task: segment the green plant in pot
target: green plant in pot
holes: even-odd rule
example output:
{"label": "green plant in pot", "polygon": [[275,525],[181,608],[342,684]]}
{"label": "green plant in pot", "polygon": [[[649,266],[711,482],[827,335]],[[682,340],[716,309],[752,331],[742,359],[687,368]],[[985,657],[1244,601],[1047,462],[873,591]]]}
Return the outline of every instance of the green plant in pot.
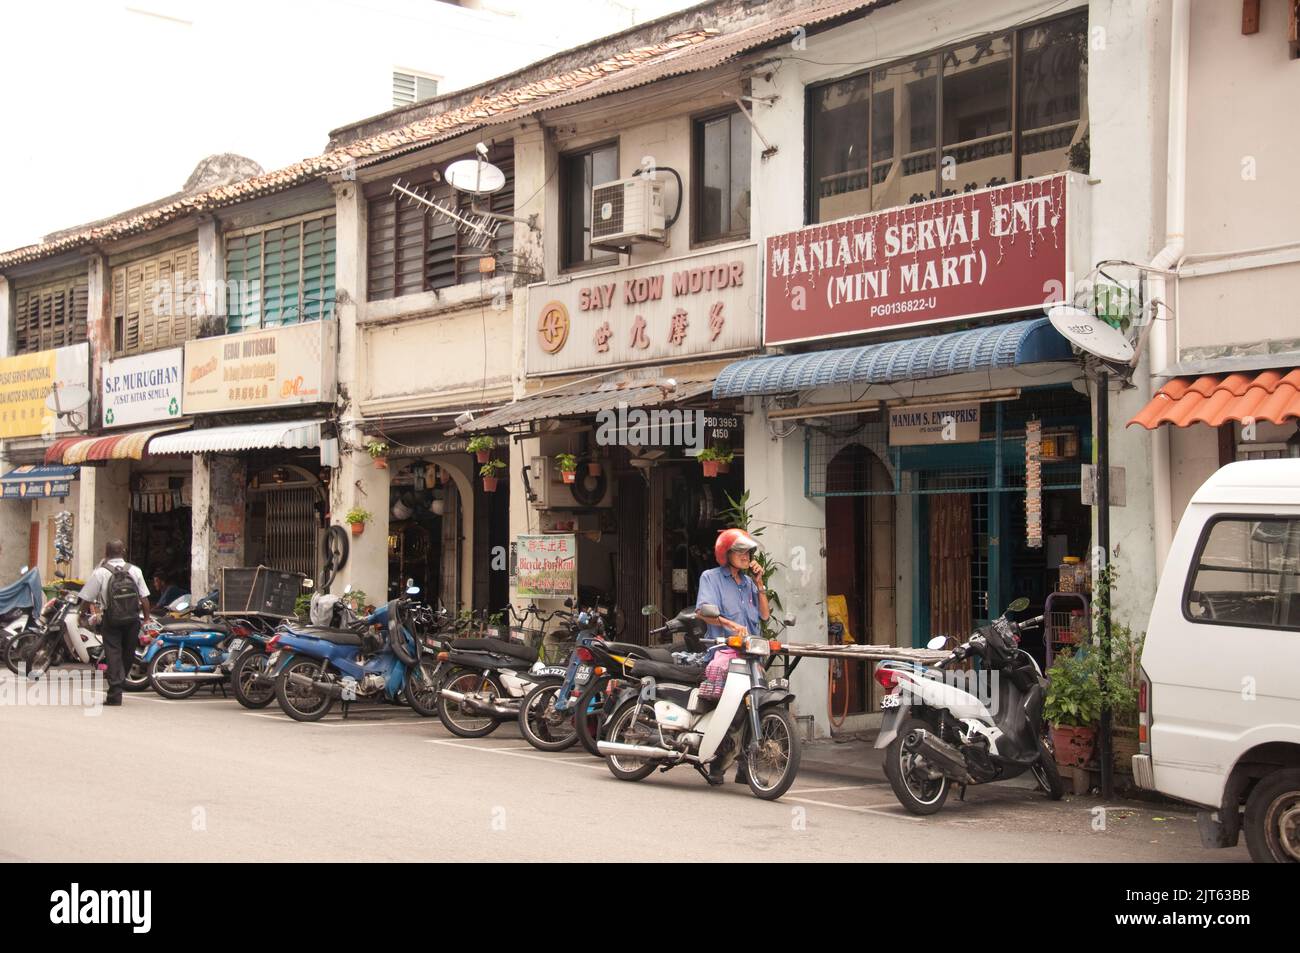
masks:
{"label": "green plant in pot", "polygon": [[[756,522],[751,504],[749,491],[744,491],[737,499],[724,492],[728,505],[719,513],[718,518],[725,526],[739,528],[758,541],[767,528]],[[771,618],[780,618],[783,610],[781,595],[774,587],[774,580],[780,570],[781,564],[764,548],[760,548],[751,559],[762,568]],[[764,637],[773,638],[775,634],[769,621],[764,621],[761,626]]]}
{"label": "green plant in pot", "polygon": [[718,474],[725,474],[730,472],[731,465],[735,455],[726,444],[721,444],[717,447],[718,455]]}
{"label": "green plant in pot", "polygon": [[731,453],[715,448],[707,448],[699,452],[697,458],[701,464],[704,478],[712,478],[718,475],[720,465],[724,462],[729,463],[732,458]]}
{"label": "green plant in pot", "polygon": [[[1112,753],[1115,766],[1121,771],[1131,772],[1132,756],[1138,753],[1138,706],[1140,687],[1140,664],[1143,636],[1134,636],[1129,626],[1115,620],[1111,609],[1113,591],[1116,587],[1118,574],[1113,563],[1099,573],[1094,610],[1097,616],[1094,627],[1100,637],[1109,639],[1109,663],[1103,664],[1100,660],[1104,653],[1097,649],[1101,671],[1102,697],[1112,714]],[[1110,617],[1109,633],[1105,632],[1100,620],[1103,612]]]}
{"label": "green plant in pot", "polygon": [[471,439],[467,446],[468,452],[475,454],[478,464],[487,464],[490,460],[491,452],[495,446],[495,442],[492,437],[484,436],[478,436]]}
{"label": "green plant in pot", "polygon": [[482,478],[484,491],[490,493],[496,491],[501,473],[507,466],[506,462],[498,459],[489,459],[480,469],[479,473]]}
{"label": "green plant in pot", "polygon": [[376,468],[381,469],[387,469],[387,455],[389,451],[389,445],[385,442],[377,440],[373,440],[367,444],[365,449],[372,459]]}
{"label": "green plant in pot", "polygon": [[353,535],[361,535],[364,531],[365,524],[373,518],[370,512],[358,507],[353,507],[347,513],[344,518],[345,523],[350,524]]}
{"label": "green plant in pot", "polygon": [[567,484],[572,484],[576,481],[577,461],[576,456],[570,453],[558,453],[555,458],[556,464],[561,474],[563,482]]}
{"label": "green plant in pot", "polygon": [[1052,737],[1058,763],[1067,766],[1084,766],[1093,760],[1096,743],[1096,727],[1100,719],[1103,698],[1100,683],[1100,654],[1092,647],[1061,653],[1046,673],[1049,683],[1044,705],[1044,717],[1052,727]]}

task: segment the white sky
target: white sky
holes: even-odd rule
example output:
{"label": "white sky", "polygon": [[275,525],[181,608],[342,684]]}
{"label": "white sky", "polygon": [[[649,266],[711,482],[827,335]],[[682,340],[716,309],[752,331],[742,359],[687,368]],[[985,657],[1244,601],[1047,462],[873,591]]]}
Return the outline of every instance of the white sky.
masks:
{"label": "white sky", "polygon": [[0,251],[31,243],[47,233],[112,215],[178,191],[202,157],[229,151],[250,157],[269,170],[322,151],[330,129],[391,109],[391,72],[395,68],[440,76],[440,92],[472,85],[556,52],[694,3],[699,0],[485,0],[484,6],[515,14],[501,16],[430,0],[50,0],[5,4],[0,15],[0,88],[6,93],[0,130]]}

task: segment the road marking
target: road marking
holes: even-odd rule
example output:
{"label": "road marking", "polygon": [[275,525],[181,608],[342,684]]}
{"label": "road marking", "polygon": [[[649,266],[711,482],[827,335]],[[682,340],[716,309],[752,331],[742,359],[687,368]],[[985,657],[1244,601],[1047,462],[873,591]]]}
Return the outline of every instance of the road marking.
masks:
{"label": "road marking", "polygon": [[[441,739],[424,739],[429,743],[475,751],[491,753],[561,764],[588,768],[600,771],[606,771],[604,764],[585,763],[574,760],[558,759],[537,751],[530,746],[503,748],[484,747]],[[534,752],[529,755],[526,751]]]}
{"label": "road marking", "polygon": [[842,786],[801,789],[789,792],[790,795],[797,795],[801,796],[807,794],[833,792],[849,790],[857,790],[872,787],[876,787],[881,786],[878,784],[859,784]]}
{"label": "road marking", "polygon": [[920,822],[924,818],[878,809],[891,806],[887,804],[864,805],[846,805],[795,796],[788,794],[781,799],[853,812],[878,816],[913,822]]}

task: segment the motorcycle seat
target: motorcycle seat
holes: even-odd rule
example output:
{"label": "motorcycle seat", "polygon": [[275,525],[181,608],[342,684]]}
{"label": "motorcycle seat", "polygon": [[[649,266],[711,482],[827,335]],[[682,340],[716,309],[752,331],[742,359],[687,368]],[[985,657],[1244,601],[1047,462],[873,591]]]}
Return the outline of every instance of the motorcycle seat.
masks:
{"label": "motorcycle seat", "polygon": [[675,642],[670,645],[648,647],[630,643],[614,642],[604,642],[604,648],[612,654],[637,658],[646,658],[670,664],[673,663],[672,653],[686,651],[684,643]]}
{"label": "motorcycle seat", "polygon": [[673,663],[666,663],[652,659],[637,658],[629,660],[628,671],[632,676],[640,678],[648,676],[667,681],[685,684],[697,684],[704,679],[705,665],[681,665]]}
{"label": "motorcycle seat", "polygon": [[350,630],[315,626],[308,626],[301,629],[293,630],[297,633],[320,639],[339,645],[348,645],[359,646],[363,643],[361,634]]}
{"label": "motorcycle seat", "polygon": [[211,622],[183,621],[185,622],[162,622],[162,631],[165,633],[186,634],[204,632],[210,632],[229,633],[229,628],[225,623]]}
{"label": "motorcycle seat", "polygon": [[534,662],[538,656],[537,650],[518,643],[488,638],[459,638],[451,640],[451,648],[458,651],[487,652],[498,655],[502,655],[528,662]]}

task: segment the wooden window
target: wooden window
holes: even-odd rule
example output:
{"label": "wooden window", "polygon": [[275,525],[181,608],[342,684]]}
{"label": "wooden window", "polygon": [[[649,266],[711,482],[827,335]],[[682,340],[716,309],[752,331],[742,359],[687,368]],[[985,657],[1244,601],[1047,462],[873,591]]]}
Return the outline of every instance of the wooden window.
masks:
{"label": "wooden window", "polygon": [[748,238],[749,233],[750,201],[750,154],[751,126],[745,116],[737,109],[722,114],[696,120],[693,129],[693,231],[695,242]]}
{"label": "wooden window", "polygon": [[[367,225],[368,299],[377,300],[450,287],[459,284],[480,280],[479,258],[490,256],[508,262],[513,252],[513,224],[502,222],[492,246],[486,252],[474,247],[452,222],[406,199],[391,195],[391,179],[366,188],[368,221]],[[478,210],[512,216],[514,209],[514,170],[512,145],[507,144],[489,154],[489,160],[504,172],[507,184],[501,190],[474,203],[470,196],[455,191],[429,167],[401,176],[431,198],[467,215],[476,203]]]}
{"label": "wooden window", "polygon": [[617,144],[605,144],[600,146],[562,156],[560,160],[560,180],[562,230],[561,265],[566,268],[589,264],[617,263],[618,255],[592,251],[590,246],[591,208],[592,190],[594,186],[617,180],[619,167]]}
{"label": "wooden window", "polygon": [[87,338],[88,280],[84,275],[73,278],[28,288],[18,288],[15,293],[15,354],[30,353],[84,342]]}
{"label": "wooden window", "polygon": [[332,317],[334,313],[335,235],[335,215],[328,214],[230,235],[226,239],[227,328],[230,333]]}
{"label": "wooden window", "polygon": [[198,245],[189,245],[184,247],[112,267],[111,315],[113,326],[113,351],[116,356],[145,352],[179,345],[198,335],[202,296],[198,276]]}

